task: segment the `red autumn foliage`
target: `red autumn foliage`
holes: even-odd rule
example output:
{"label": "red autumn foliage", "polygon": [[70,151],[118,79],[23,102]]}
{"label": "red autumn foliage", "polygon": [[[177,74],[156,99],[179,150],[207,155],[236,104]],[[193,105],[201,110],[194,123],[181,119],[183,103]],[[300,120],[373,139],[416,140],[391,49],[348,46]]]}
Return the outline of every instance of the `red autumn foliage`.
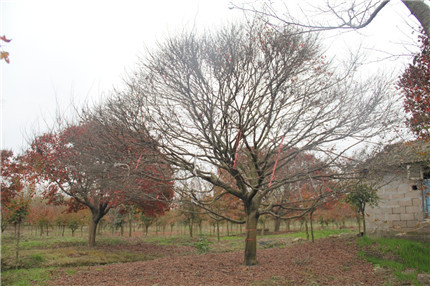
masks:
{"label": "red autumn foliage", "polygon": [[12,222],[16,223],[21,221],[27,215],[29,202],[34,193],[34,175],[21,157],[14,156],[13,151],[9,150],[1,150],[1,182],[0,186],[1,190],[1,204],[2,226],[2,231],[6,228],[8,224]]}
{"label": "red autumn foliage", "polygon": [[[73,198],[74,202],[68,203],[72,210],[79,209],[76,202],[89,208],[93,215],[92,219],[94,226],[113,207],[123,204],[134,204],[151,214],[162,214],[169,207],[169,202],[173,195],[173,184],[170,180],[170,175],[168,165],[162,163],[160,154],[155,150],[137,145],[132,136],[126,136],[118,130],[106,132],[95,122],[88,122],[77,126],[71,126],[58,133],[48,133],[36,138],[27,152],[26,158],[37,172],[46,186],[43,196],[53,203],[59,204],[65,202],[65,195]],[[114,137],[109,139],[108,135]]]}
{"label": "red autumn foliage", "polygon": [[423,31],[419,38],[421,45],[421,52],[415,56],[413,62],[403,73],[398,82],[398,86],[405,96],[404,105],[405,110],[410,116],[407,122],[410,128],[418,137],[425,138],[430,138],[430,44],[429,39]]}

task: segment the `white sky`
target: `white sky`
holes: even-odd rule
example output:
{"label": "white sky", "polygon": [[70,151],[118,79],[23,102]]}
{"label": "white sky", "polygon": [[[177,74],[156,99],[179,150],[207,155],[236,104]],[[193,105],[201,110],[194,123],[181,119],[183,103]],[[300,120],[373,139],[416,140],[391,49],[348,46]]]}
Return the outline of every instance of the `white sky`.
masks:
{"label": "white sky", "polygon": [[[240,18],[242,12],[228,9],[230,0],[119,0],[115,1],[77,0],[57,0],[53,1],[41,0],[0,0],[0,34],[13,40],[2,48],[10,53],[11,64],[0,62],[1,92],[1,148],[13,149],[16,153],[22,151],[31,135],[47,129],[47,125],[52,124],[57,109],[67,112],[72,102],[97,101],[102,93],[120,85],[127,71],[132,71],[140,53],[144,53],[144,47],[149,47],[178,31],[195,26],[210,28],[227,21]],[[372,49],[391,51],[395,54],[406,53],[404,42],[411,43],[410,34],[412,29],[405,24],[406,19],[410,25],[414,21],[401,3],[390,3],[370,26],[365,30],[331,38],[327,41],[331,54],[336,54],[346,46],[353,48],[357,47],[360,39],[365,51]],[[384,69],[396,68],[401,71],[407,60],[384,61]]]}

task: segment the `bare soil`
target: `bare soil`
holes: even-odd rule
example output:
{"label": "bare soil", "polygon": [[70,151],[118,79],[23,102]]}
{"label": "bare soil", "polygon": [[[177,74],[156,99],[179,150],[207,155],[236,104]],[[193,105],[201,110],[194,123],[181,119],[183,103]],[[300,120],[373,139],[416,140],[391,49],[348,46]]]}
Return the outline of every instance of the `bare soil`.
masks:
{"label": "bare soil", "polygon": [[[384,272],[375,272],[372,265],[359,257],[357,244],[353,238],[329,238],[317,240],[315,243],[305,242],[282,248],[259,249],[257,254],[259,265],[253,266],[243,266],[243,252],[215,253],[189,255],[190,251],[183,247],[165,246],[167,247],[142,245],[137,251],[143,251],[164,257],[147,261],[63,269],[56,273],[56,279],[50,282],[50,285],[192,285],[336,285],[383,285],[390,281],[388,285],[397,285],[390,273]],[[116,247],[127,247],[120,245]]]}

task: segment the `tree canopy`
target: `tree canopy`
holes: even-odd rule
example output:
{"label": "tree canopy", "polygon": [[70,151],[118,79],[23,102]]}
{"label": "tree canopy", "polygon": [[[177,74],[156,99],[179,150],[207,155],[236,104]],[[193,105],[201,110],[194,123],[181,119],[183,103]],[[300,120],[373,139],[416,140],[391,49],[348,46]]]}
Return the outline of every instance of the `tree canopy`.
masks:
{"label": "tree canopy", "polygon": [[413,61],[399,78],[398,85],[399,88],[404,95],[404,107],[406,112],[410,115],[407,122],[410,128],[418,137],[425,138],[430,138],[430,46],[429,37],[422,33],[419,38],[421,45],[421,51],[414,57]]}

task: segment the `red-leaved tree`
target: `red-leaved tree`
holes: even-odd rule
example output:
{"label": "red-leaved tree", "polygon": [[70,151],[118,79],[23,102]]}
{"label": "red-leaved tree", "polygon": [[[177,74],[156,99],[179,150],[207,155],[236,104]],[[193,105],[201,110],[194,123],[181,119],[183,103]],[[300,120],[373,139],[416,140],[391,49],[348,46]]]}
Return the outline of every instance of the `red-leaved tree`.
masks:
{"label": "red-leaved tree", "polygon": [[[79,204],[87,207],[92,212],[89,227],[89,245],[94,247],[97,225],[111,208],[126,203],[133,203],[151,213],[163,213],[168,207],[169,201],[173,194],[172,184],[168,179],[169,175],[168,166],[154,159],[158,155],[154,150],[139,148],[133,145],[132,138],[111,130],[107,132],[96,121],[89,121],[78,125],[70,126],[57,133],[48,133],[38,137],[33,141],[27,153],[27,157],[46,185],[44,196],[52,203],[62,203],[64,199],[64,194],[72,198]],[[159,177],[163,177],[164,181],[155,180]],[[150,162],[145,158],[152,158]]]}
{"label": "red-leaved tree", "polygon": [[430,44],[429,39],[423,32],[419,38],[421,45],[421,50],[419,54],[415,56],[413,61],[401,76],[398,82],[398,86],[405,96],[404,103],[404,107],[406,111],[410,116],[408,120],[408,124],[411,129],[418,137],[425,138],[430,138]]}
{"label": "red-leaved tree", "polygon": [[1,150],[1,181],[0,185],[1,191],[1,226],[2,232],[5,230],[8,224],[13,223],[19,227],[19,225],[26,215],[28,211],[28,204],[34,192],[34,177],[29,168],[22,159],[21,157],[15,156],[11,150]]}

